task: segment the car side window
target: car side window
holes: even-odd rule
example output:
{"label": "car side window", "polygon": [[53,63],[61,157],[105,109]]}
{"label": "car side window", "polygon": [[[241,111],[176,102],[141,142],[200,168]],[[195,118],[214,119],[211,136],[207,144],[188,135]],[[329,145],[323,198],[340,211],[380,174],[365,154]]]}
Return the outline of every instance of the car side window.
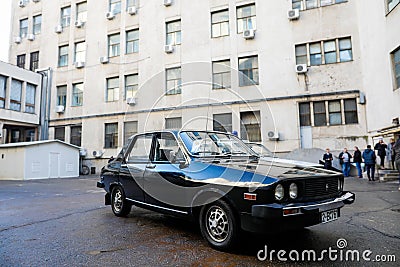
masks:
{"label": "car side window", "polygon": [[129,162],[136,161],[148,161],[150,158],[150,153],[152,144],[153,136],[154,135],[148,134],[146,135],[141,135],[134,139],[134,143],[130,152],[127,158],[128,163]]}
{"label": "car side window", "polygon": [[174,135],[170,133],[158,133],[157,136],[154,148],[154,157],[153,161],[158,162],[169,162],[173,161],[173,155],[175,155],[175,159],[176,161],[180,161],[184,160],[184,157],[182,152],[180,148]]}

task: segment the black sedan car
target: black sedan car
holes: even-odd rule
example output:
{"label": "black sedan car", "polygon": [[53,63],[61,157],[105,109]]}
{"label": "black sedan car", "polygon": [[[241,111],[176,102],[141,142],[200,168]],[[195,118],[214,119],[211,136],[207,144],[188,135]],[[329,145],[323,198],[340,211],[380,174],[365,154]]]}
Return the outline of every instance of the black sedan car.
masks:
{"label": "black sedan car", "polygon": [[159,212],[199,222],[202,234],[212,247],[222,250],[230,250],[238,244],[241,230],[263,233],[274,233],[334,221],[340,216],[340,210],[344,205],[353,203],[356,197],[352,192],[343,192],[343,176],[339,173],[318,168],[293,164],[263,160],[236,136],[225,133],[210,131],[157,131],[132,136],[128,144],[115,159],[102,168],[101,179],[96,186],[105,189],[105,205],[111,205],[113,213],[117,216],[126,216],[130,213],[132,205]]}

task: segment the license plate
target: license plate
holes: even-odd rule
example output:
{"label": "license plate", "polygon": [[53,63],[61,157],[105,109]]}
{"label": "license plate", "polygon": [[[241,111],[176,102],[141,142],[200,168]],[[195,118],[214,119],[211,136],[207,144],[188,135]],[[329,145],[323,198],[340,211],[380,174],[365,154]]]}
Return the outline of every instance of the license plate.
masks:
{"label": "license plate", "polygon": [[336,209],[327,211],[321,213],[321,222],[323,223],[327,223],[338,219],[338,209]]}

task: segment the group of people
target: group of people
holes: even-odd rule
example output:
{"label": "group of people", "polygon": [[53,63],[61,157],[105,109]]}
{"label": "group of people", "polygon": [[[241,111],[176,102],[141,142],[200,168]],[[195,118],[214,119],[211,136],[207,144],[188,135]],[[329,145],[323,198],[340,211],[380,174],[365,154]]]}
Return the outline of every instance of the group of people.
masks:
{"label": "group of people", "polygon": [[[352,154],[348,152],[347,148],[344,148],[342,152],[338,155],[342,169],[343,175],[348,178],[350,171],[350,163],[352,158],[356,166],[359,178],[363,178],[362,173],[361,163],[364,162],[367,175],[369,181],[375,181],[375,166],[377,158],[376,154],[377,154],[380,159],[380,168],[384,169],[385,159],[386,155],[391,163],[393,169],[397,169],[399,172],[399,191],[400,189],[400,139],[398,139],[396,143],[394,139],[391,139],[388,145],[384,143],[383,139],[380,139],[378,143],[374,146],[374,151],[371,145],[367,145],[367,147],[362,153],[356,145],[354,148],[354,153]],[[324,165],[325,169],[332,169],[333,156],[328,147],[323,156]],[[375,149],[377,152],[375,154]]]}

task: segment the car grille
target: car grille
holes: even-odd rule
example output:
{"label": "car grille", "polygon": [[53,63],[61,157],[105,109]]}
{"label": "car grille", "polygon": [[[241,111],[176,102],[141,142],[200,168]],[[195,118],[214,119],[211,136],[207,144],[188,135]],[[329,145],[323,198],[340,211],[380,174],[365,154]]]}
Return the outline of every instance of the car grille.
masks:
{"label": "car grille", "polygon": [[307,199],[316,199],[325,198],[331,196],[332,196],[338,193],[338,177],[326,177],[324,178],[317,178],[309,179],[305,180],[305,184],[303,197]]}

